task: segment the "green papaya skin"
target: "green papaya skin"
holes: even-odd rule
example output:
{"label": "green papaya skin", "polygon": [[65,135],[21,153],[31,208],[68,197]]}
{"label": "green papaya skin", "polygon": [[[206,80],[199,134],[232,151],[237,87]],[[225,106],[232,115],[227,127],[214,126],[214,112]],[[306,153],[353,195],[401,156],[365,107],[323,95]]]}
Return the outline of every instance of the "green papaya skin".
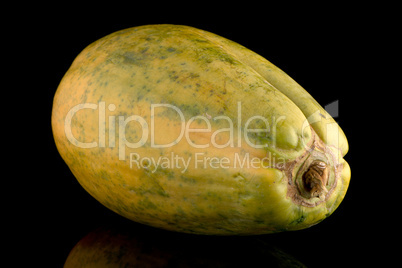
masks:
{"label": "green papaya skin", "polygon": [[[180,232],[215,235],[239,235],[262,234],[307,228],[321,221],[333,213],[345,196],[350,179],[350,167],[343,158],[348,148],[346,139],[339,127],[305,90],[279,69],[258,55],[235,43],[217,35],[187,26],[173,25],[145,25],[115,32],[91,44],[79,54],[61,81],[54,98],[52,117],[52,128],[56,144],[61,156],[84,189],[106,207],[131,220],[156,227]],[[324,120],[317,121],[314,116],[319,113]]]}
{"label": "green papaya skin", "polygon": [[[220,45],[233,54],[233,56],[237,58],[249,66],[262,76],[268,82],[294,102],[300,109],[306,117],[308,121],[323,142],[337,148],[341,151],[342,156],[346,155],[348,148],[348,143],[345,134],[329,113],[304,89],[296,82],[284,72],[276,66],[261,56],[238,44],[232,41],[213,34],[209,36],[210,40]],[[203,30],[197,30],[202,34],[203,34]]]}

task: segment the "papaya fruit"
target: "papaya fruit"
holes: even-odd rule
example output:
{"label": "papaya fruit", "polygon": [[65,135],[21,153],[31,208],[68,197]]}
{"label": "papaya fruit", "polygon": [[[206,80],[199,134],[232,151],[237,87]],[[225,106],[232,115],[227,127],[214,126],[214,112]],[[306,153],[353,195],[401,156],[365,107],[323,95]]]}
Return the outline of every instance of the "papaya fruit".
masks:
{"label": "papaya fruit", "polygon": [[89,45],[78,55],[60,82],[54,97],[51,122],[54,139],[59,153],[83,188],[104,206],[131,220],[156,227],[180,232],[215,235],[241,235],[260,234],[303,229],[318,223],[333,213],[345,196],[350,180],[350,167],[343,157],[349,149],[345,135],[333,118],[321,107],[307,91],[272,63],[237,43],[203,30],[181,25],[146,25],[122,30],[106,36]]}

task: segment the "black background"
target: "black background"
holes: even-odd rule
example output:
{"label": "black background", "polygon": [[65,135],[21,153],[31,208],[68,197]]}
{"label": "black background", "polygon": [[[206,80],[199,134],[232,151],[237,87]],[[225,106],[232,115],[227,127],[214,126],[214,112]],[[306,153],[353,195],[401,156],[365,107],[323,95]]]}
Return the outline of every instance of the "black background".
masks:
{"label": "black background", "polygon": [[9,247],[14,251],[24,251],[29,258],[19,258],[18,263],[28,259],[30,263],[38,263],[42,267],[62,267],[70,251],[81,238],[96,228],[105,224],[115,226],[131,224],[133,229],[141,227],[124,219],[105,208],[83,190],[57,152],[52,136],[50,120],[53,96],[61,79],[74,59],[87,45],[108,34],[121,29],[147,24],[171,23],[187,25],[207,30],[237,42],[260,54],[282,69],[300,84],[323,106],[339,101],[339,115],[336,119],[346,134],[351,148],[345,158],[351,166],[352,176],[350,187],[344,200],[334,214],[316,226],[301,231],[259,236],[263,240],[291,255],[309,267],[336,267],[352,264],[359,267],[378,258],[388,258],[379,254],[378,236],[373,236],[373,229],[378,229],[372,221],[381,213],[375,208],[376,200],[366,198],[371,193],[370,174],[362,160],[366,146],[361,139],[361,130],[365,128],[367,114],[363,109],[368,106],[361,94],[366,90],[362,82],[368,78],[367,65],[365,44],[370,40],[369,33],[373,26],[369,18],[355,16],[365,11],[330,7],[308,7],[303,11],[296,7],[289,11],[289,7],[276,8],[265,6],[254,6],[248,10],[240,8],[236,11],[212,8],[200,9],[196,6],[180,8],[180,6],[163,7],[157,10],[152,7],[120,8],[106,7],[103,11],[91,10],[82,11],[80,6],[73,6],[67,10],[63,7],[37,13],[18,31],[24,33],[21,41],[15,41],[28,59],[27,77],[31,78],[30,87],[25,87],[35,101],[34,105],[24,111],[24,115],[31,120],[30,132],[35,140],[25,151],[16,170],[24,179],[17,188],[24,188],[14,196],[15,200],[23,200],[23,204],[13,209],[17,223],[24,225],[14,235],[16,244]]}

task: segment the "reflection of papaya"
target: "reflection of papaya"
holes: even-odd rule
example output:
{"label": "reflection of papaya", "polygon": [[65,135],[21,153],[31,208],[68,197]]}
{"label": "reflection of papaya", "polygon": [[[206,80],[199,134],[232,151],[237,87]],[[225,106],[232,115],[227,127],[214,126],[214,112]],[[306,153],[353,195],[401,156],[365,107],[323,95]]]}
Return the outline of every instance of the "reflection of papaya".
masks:
{"label": "reflection of papaya", "polygon": [[65,263],[64,268],[99,267],[221,267],[306,267],[293,257],[275,247],[271,246],[255,237],[208,237],[166,232],[161,230],[151,230],[140,227],[132,231],[107,228],[100,228],[86,235],[71,251]]}

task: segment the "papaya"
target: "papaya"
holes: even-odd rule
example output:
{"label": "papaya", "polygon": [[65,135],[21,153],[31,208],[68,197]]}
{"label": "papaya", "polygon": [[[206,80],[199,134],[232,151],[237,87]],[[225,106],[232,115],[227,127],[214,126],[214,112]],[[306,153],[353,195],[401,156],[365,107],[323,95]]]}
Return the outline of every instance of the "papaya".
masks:
{"label": "papaya", "polygon": [[209,235],[251,235],[303,229],[318,223],[333,213],[345,196],[350,180],[350,168],[344,157],[348,150],[348,143],[344,133],[334,120],[307,91],[285,73],[267,60],[237,43],[209,32],[188,26],[163,24],[140,26],[121,30],[103,37],[86,47],[75,59],[58,86],[53,101],[51,124],[56,147],[73,174],[85,190],[107,208],[133,221],[173,231]]}

